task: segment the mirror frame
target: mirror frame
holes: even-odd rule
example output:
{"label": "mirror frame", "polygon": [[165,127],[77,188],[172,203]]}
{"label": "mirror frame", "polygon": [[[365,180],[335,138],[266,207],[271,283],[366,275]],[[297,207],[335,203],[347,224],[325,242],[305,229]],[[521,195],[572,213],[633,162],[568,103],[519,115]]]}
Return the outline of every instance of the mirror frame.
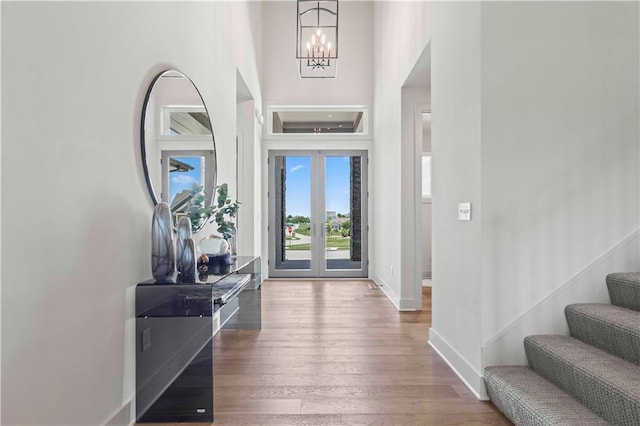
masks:
{"label": "mirror frame", "polygon": [[[146,137],[146,117],[150,99],[154,88],[160,79],[168,73],[178,73],[188,80],[200,98],[203,107],[208,117],[211,128],[211,134],[213,155],[213,166],[212,187],[209,195],[205,189],[205,207],[213,206],[217,189],[217,154],[216,143],[210,114],[202,96],[198,88],[188,76],[178,69],[170,68],[159,72],[151,81],[147,89],[143,103],[141,116],[140,129],[140,138],[141,160],[148,191],[154,206],[160,202],[157,194],[152,183],[147,162]],[[198,228],[198,230],[202,228],[207,221],[203,221]]]}

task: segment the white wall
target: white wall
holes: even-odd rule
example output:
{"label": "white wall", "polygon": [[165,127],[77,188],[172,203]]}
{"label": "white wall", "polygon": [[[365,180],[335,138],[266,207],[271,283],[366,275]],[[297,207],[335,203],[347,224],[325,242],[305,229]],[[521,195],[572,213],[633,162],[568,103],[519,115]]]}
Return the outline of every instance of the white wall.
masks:
{"label": "white wall", "polygon": [[[401,177],[402,163],[401,145],[402,135],[402,103],[401,88],[430,39],[432,32],[432,12],[433,4],[428,2],[374,2],[374,80],[373,84],[374,104],[374,143],[371,163],[373,172],[372,185],[375,191],[371,213],[371,237],[373,250],[370,275],[395,304],[400,307],[402,295],[401,287],[402,277],[400,221],[403,198],[413,194],[403,194]],[[420,254],[413,254],[414,259],[418,259]],[[415,306],[411,305],[405,307],[410,309]]]}
{"label": "white wall", "polygon": [[[484,204],[480,193],[481,173],[481,106],[480,3],[451,3],[438,3],[434,13],[437,17],[432,44],[432,151],[434,159],[432,170],[433,218],[433,295],[433,319],[429,340],[449,361],[476,391],[481,387],[480,371],[481,315],[480,255],[481,251],[481,217]],[[472,202],[472,220],[465,222],[456,220],[459,202]]]}
{"label": "white wall", "polygon": [[238,253],[242,255],[260,255],[260,238],[262,231],[260,224],[261,216],[261,208],[260,204],[262,192],[259,173],[261,152],[259,142],[261,136],[260,127],[255,120],[255,104],[253,100],[237,103],[238,124],[238,200],[241,204],[237,217],[238,233],[236,241]]}
{"label": "white wall", "polygon": [[[638,2],[499,3],[482,4],[482,158],[483,336],[485,342],[558,287],[571,280],[573,302],[609,301],[604,280],[607,271],[638,270],[640,266],[636,243],[627,248],[627,237],[634,235],[639,227],[639,107]],[[567,297],[543,302],[555,307],[556,325],[541,325],[550,314],[543,310],[531,317],[539,322],[539,332],[566,330],[562,310]],[[507,363],[523,357],[522,344],[499,356]],[[589,269],[597,259],[598,268]],[[495,361],[488,355],[485,364]],[[608,252],[622,243],[623,248]]]}
{"label": "white wall", "polygon": [[225,164],[225,156],[234,151],[236,94],[234,85],[237,67],[258,99],[260,90],[255,41],[260,39],[251,33],[250,21],[260,16],[260,4],[155,2],[129,3],[2,3],[2,60],[5,65],[2,75],[2,231],[2,356],[2,424],[101,424],[115,418],[126,422],[135,387],[133,295],[136,283],[150,276],[150,228],[152,209],[140,164],[139,133],[141,106],[149,81],[159,70],[173,66],[188,75],[200,90],[210,113],[219,152],[219,181],[229,180],[236,173]]}
{"label": "white wall", "polygon": [[[371,91],[373,74],[372,59],[372,1],[339,1],[339,53],[337,78],[319,79],[299,78],[298,64],[295,59],[296,47],[296,1],[268,1],[263,5],[263,34],[264,52],[263,97],[266,105],[371,105]],[[271,119],[265,116],[265,121]]]}
{"label": "white wall", "polygon": [[423,152],[431,152],[431,130],[430,125],[427,129],[426,125],[423,131]]}
{"label": "white wall", "polygon": [[422,278],[431,278],[432,270],[431,266],[432,252],[432,205],[431,200],[423,200],[421,204],[422,234],[422,260],[421,258],[422,265],[421,270],[422,274]]}
{"label": "white wall", "polygon": [[[2,156],[2,135],[5,135],[2,131],[2,102],[0,101],[0,195],[3,187],[2,172],[2,163],[3,165]],[[2,264],[3,260],[2,253],[2,248],[3,244],[0,244],[0,322],[2,318],[2,278],[4,275],[2,272]],[[2,57],[1,53],[2,39],[2,32],[0,28],[0,100],[2,95],[2,86],[1,82],[2,74]],[[0,423],[2,418],[2,372],[3,368],[0,368]],[[5,364],[2,364],[2,327],[0,324],[0,367]],[[0,197],[0,237],[2,234],[2,197]],[[0,4],[0,22],[2,22],[2,8]]]}

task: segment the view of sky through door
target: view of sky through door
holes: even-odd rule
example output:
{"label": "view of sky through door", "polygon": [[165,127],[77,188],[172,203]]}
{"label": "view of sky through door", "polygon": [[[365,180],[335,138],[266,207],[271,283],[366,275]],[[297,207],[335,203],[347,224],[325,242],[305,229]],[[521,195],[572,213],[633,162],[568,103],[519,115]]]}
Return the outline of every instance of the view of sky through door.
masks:
{"label": "view of sky through door", "polygon": [[[311,157],[287,157],[286,215],[310,217],[310,201],[309,184],[311,173]],[[326,171],[327,175],[325,192],[327,210],[343,214],[348,214],[350,209],[349,194],[349,182],[350,168],[349,157],[328,157],[326,164]]]}
{"label": "view of sky through door", "polygon": [[173,167],[170,171],[170,176],[169,183],[170,193],[169,200],[173,201],[175,199],[176,195],[184,191],[192,191],[193,185],[202,186],[204,185],[202,169],[202,165],[203,161],[202,157],[189,157],[179,156],[170,158],[185,166],[181,167]]}

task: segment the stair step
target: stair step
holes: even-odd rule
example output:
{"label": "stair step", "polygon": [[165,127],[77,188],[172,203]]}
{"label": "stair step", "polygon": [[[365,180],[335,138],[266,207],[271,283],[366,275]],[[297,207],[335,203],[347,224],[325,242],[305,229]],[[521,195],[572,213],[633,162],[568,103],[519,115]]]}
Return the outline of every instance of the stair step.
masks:
{"label": "stair step", "polygon": [[616,306],[605,304],[571,304],[564,309],[571,336],[584,342],[610,353],[636,365],[640,365],[640,312],[635,311]]}
{"label": "stair step", "polygon": [[612,304],[618,306],[637,311],[640,311],[640,272],[633,272],[629,273],[614,273],[607,275],[606,280],[607,285]]}
{"label": "stair step", "polygon": [[571,337],[552,335],[527,336],[524,342],[526,354],[530,365],[536,373],[550,381],[588,407],[609,422],[619,425],[640,425],[640,367]]}
{"label": "stair step", "polygon": [[527,366],[502,366],[500,367],[487,367],[484,371],[484,378],[491,401],[516,425],[564,425],[568,426],[581,425],[609,425],[606,421],[568,394],[537,374]]}

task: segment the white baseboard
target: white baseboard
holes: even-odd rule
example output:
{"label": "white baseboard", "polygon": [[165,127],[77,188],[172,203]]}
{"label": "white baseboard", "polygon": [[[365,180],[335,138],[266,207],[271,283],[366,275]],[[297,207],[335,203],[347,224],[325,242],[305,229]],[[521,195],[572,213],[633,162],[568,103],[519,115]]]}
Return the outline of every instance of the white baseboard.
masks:
{"label": "white baseboard", "polygon": [[372,279],[376,284],[383,292],[396,308],[396,309],[401,310],[400,305],[400,299],[390,287],[382,280],[378,277],[374,277],[370,279]]}
{"label": "white baseboard", "polygon": [[414,312],[420,310],[415,306],[419,303],[421,303],[421,299],[419,300],[413,298],[409,299],[404,298],[399,300],[399,307],[400,305],[399,311],[408,312]]}
{"label": "white baseboard", "polygon": [[133,400],[133,396],[132,396],[125,402],[109,416],[107,420],[101,423],[101,424],[109,426],[121,426],[126,425],[130,426],[134,424],[136,420],[135,411]]}
{"label": "white baseboard", "polygon": [[490,400],[488,396],[482,375],[461,356],[457,350],[456,350],[431,327],[429,330],[429,339],[428,343],[449,366],[453,371],[469,389],[479,400]]}
{"label": "white baseboard", "polygon": [[407,312],[414,312],[418,310],[415,307],[418,301],[414,299],[402,299],[382,280],[378,277],[374,277],[370,279],[380,288],[390,301],[391,301],[398,311]]}

